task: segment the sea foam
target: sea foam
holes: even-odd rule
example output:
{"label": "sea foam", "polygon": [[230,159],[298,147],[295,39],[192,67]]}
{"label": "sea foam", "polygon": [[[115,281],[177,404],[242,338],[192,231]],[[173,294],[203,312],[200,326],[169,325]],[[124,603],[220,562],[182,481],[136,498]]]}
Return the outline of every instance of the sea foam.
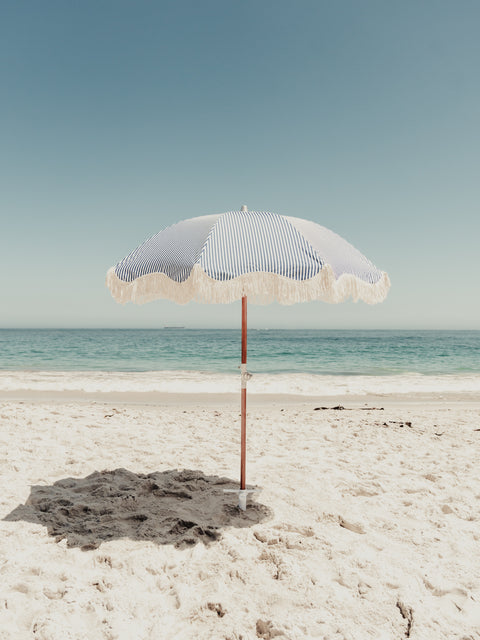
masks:
{"label": "sea foam", "polygon": [[[188,393],[238,393],[240,386],[240,375],[194,371],[169,371],[148,372],[8,371],[0,371],[0,393],[24,391],[107,393],[111,392]],[[310,396],[375,395],[430,393],[453,393],[480,394],[480,374],[458,375],[426,375],[415,373],[385,376],[363,375],[320,375],[295,373],[267,374],[254,374],[248,385],[248,393]]]}

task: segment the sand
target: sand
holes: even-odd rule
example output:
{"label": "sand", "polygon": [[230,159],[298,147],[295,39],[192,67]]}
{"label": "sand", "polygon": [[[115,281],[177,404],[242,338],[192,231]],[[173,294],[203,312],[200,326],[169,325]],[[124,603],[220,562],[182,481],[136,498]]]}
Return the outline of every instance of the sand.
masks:
{"label": "sand", "polygon": [[239,469],[239,400],[231,396],[149,401],[59,396],[55,397],[0,398],[0,639],[5,640],[166,639],[244,640],[264,638],[351,640],[375,639],[462,640],[480,639],[480,402],[445,397],[298,399],[256,398],[249,404],[247,481],[259,486],[244,514],[235,508],[235,498],[222,490],[236,486]]}

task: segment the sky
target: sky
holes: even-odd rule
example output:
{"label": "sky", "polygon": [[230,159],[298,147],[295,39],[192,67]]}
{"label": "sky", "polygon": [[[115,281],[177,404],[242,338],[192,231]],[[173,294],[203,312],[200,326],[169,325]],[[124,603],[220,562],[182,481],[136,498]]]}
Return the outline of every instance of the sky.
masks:
{"label": "sky", "polygon": [[247,207],[314,220],[343,236],[390,276],[392,286],[386,301],[374,306],[358,303],[249,306],[249,325],[255,327],[366,329],[480,329],[479,241],[480,235],[480,3],[476,0],[390,0],[241,0],[176,0],[168,1],[82,0],[0,0],[0,327],[160,327],[173,324],[191,327],[235,327],[240,325],[240,302],[229,305],[176,304],[161,300],[141,306],[116,304],[105,285],[105,272],[144,240],[166,226],[187,218]]}

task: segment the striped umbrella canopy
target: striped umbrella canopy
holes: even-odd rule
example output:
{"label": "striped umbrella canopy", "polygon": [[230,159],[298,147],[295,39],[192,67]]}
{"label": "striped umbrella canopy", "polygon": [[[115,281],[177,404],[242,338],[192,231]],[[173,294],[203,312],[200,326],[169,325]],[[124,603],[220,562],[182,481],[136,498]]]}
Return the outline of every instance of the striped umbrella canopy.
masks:
{"label": "striped umbrella canopy", "polygon": [[374,266],[365,256],[337,234],[316,223],[303,219],[266,212],[248,211],[244,205],[243,210],[192,218],[176,223],[148,239],[107,272],[106,283],[116,301],[123,303],[130,302],[141,303],[163,298],[182,304],[192,301],[211,303],[228,303],[242,299],[242,343],[241,376],[242,398],[241,471],[239,506],[245,509],[247,491],[245,481],[246,405],[246,384],[250,375],[246,371],[247,300],[257,304],[265,304],[275,301],[285,305],[315,300],[337,303],[350,298],[372,304],[384,301],[390,286],[388,275]]}

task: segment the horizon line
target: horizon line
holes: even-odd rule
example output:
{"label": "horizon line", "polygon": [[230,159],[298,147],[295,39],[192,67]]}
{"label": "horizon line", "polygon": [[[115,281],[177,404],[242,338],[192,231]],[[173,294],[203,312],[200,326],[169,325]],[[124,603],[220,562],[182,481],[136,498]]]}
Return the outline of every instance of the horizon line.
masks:
{"label": "horizon line", "polygon": [[[200,326],[164,325],[166,326],[148,327],[114,327],[96,326],[88,327],[75,326],[70,327],[52,326],[42,326],[0,327],[1,331],[29,330],[62,331],[116,331],[114,330],[124,331],[128,330],[135,331],[147,331],[170,330],[174,329],[181,330],[241,330],[241,327],[224,326],[220,327],[204,326]],[[264,330],[275,331],[356,331],[455,331],[480,331],[480,328],[427,328],[423,327],[383,328],[351,328],[319,327],[259,327],[253,326],[248,328],[249,330],[266,331]]]}

